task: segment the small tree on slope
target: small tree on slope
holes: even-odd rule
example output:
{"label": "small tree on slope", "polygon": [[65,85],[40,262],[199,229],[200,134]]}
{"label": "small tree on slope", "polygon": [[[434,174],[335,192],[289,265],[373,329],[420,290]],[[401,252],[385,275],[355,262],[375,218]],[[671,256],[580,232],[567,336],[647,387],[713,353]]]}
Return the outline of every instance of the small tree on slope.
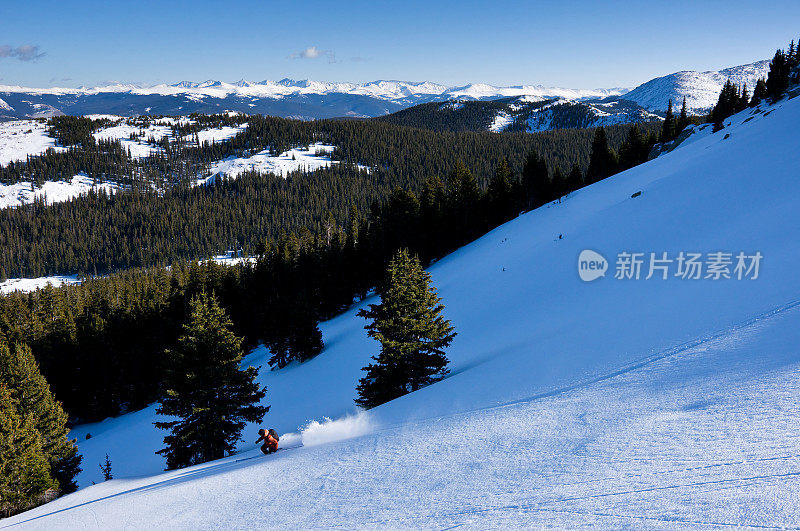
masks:
{"label": "small tree on slope", "polygon": [[368,335],[381,343],[381,352],[372,358],[375,362],[362,369],[368,373],[359,381],[357,404],[366,408],[371,408],[435,382],[448,372],[446,367],[448,362],[443,349],[449,346],[456,334],[450,322],[441,315],[444,306],[431,283],[431,277],[422,267],[418,257],[410,255],[405,248],[395,254],[388,267],[385,285],[381,291],[381,303],[360,311],[358,315],[373,320],[366,327]]}
{"label": "small tree on slope", "polygon": [[231,332],[232,323],[214,296],[202,293],[191,300],[189,321],[185,324],[176,349],[167,352],[170,366],[166,376],[166,393],[157,409],[157,413],[178,419],[154,423],[158,428],[169,429],[171,433],[163,439],[167,447],[157,452],[166,456],[168,470],[220,458],[234,449],[246,422],[260,422],[269,408],[258,404],[265,394],[255,380],[259,369],[249,367],[242,371],[239,366],[242,356],[242,340]]}

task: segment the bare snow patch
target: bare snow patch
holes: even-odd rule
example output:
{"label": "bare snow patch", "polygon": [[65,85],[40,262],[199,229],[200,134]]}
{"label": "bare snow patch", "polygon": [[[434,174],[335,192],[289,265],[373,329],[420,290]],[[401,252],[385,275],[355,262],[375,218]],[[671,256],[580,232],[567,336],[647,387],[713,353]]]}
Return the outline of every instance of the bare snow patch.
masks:
{"label": "bare snow patch", "polygon": [[8,294],[14,292],[19,292],[28,293],[45,287],[49,284],[56,288],[64,285],[81,283],[76,274],[65,276],[58,275],[52,276],[33,278],[12,278],[0,283],[0,294]]}
{"label": "bare snow patch", "polygon": [[46,181],[38,188],[33,182],[25,181],[9,185],[0,184],[0,208],[16,207],[33,202],[37,199],[43,199],[48,203],[64,202],[85,194],[92,190],[98,191],[102,190],[110,194],[123,189],[119,184],[112,182],[97,183],[91,178],[82,174],[74,176],[70,181]]}
{"label": "bare snow patch", "polygon": [[171,128],[166,125],[162,125],[154,123],[143,126],[124,122],[98,131],[92,134],[96,140],[119,140],[123,147],[128,150],[133,158],[142,158],[149,157],[153,151],[160,149],[148,143],[151,142],[156,142],[171,136]]}
{"label": "bare snow patch", "polygon": [[0,122],[0,166],[5,165],[11,162],[24,161],[28,155],[39,155],[51,148],[58,149],[63,149],[56,146],[55,139],[47,135],[47,128],[45,124],[35,120],[17,120],[19,121]]}
{"label": "bare snow patch", "polygon": [[[209,176],[197,178],[196,184],[207,184],[214,181],[217,176],[235,177],[250,170],[265,173],[271,173],[285,177],[290,173],[298,171],[311,172],[323,168],[327,168],[340,162],[330,159],[335,146],[320,143],[316,143],[304,148],[300,147],[291,149],[276,156],[271,155],[271,151],[267,149],[249,157],[229,157],[212,165]],[[360,169],[369,170],[366,166],[359,166]]]}
{"label": "bare snow patch", "polygon": [[[249,124],[245,123],[238,127],[226,126],[219,128],[204,129],[196,133],[199,143],[202,144],[206,142],[220,142],[232,138],[244,130]],[[188,141],[194,141],[195,134],[184,135],[183,140]]]}
{"label": "bare snow patch", "polygon": [[489,128],[490,131],[495,132],[500,132],[504,130],[508,125],[512,123],[513,119],[510,114],[504,111],[500,111],[494,118],[492,123]]}

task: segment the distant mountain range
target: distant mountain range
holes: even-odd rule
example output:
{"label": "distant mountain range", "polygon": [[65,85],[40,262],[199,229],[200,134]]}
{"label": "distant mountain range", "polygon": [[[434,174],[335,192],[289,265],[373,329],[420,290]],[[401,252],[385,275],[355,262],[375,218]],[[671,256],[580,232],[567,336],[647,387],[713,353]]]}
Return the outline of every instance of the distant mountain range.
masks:
{"label": "distant mountain range", "polygon": [[[57,115],[113,114],[123,116],[150,114],[163,115],[179,115],[220,112],[225,110],[306,119],[341,117],[376,117],[388,115],[421,104],[432,103],[506,100],[517,107],[500,111],[509,114],[529,113],[534,115],[525,119],[530,131],[560,127],[558,115],[553,120],[553,107],[559,116],[565,113],[584,116],[576,121],[565,120],[562,126],[573,127],[572,123],[623,123],[656,117],[665,110],[670,98],[678,107],[684,95],[690,110],[703,113],[713,105],[724,81],[729,79],[752,86],[758,78],[766,75],[768,61],[761,61],[715,72],[680,72],[652,80],[633,89],[619,88],[586,90],[528,85],[497,87],[480,83],[451,88],[433,82],[377,81],[366,83],[327,83],[308,80],[289,80],[252,82],[243,80],[233,83],[212,80],[201,82],[185,81],[146,87],[128,84],[120,84],[89,88],[30,88],[0,85],[0,119],[36,118]],[[502,130],[515,120],[498,113],[489,123],[488,129]],[[540,112],[545,105],[550,110],[550,114]]]}

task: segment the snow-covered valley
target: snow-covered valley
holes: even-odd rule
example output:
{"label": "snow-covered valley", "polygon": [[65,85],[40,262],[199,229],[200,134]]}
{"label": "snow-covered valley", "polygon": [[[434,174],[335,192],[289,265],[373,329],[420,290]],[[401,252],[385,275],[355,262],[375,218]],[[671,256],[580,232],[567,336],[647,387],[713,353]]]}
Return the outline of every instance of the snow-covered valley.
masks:
{"label": "snow-covered valley", "polygon": [[[355,308],[321,325],[327,347],[316,359],[278,371],[260,371],[271,409],[263,423],[279,430],[285,451],[263,458],[253,447],[256,426],[248,426],[238,454],[220,461],[160,474],[164,460],[155,454],[164,435],[153,427],[154,407],[72,430],[84,459],[80,491],[0,523],[28,528],[251,527],[267,523],[294,528],[354,526],[374,528],[421,527],[686,527],[715,526],[800,527],[800,440],[797,436],[800,388],[800,279],[796,272],[800,249],[792,237],[800,230],[797,120],[800,116],[800,97],[736,114],[722,131],[713,134],[706,128],[671,152],[517,218],[437,262],[429,269],[458,334],[449,352],[451,374],[442,381],[362,414],[352,405],[360,370],[377,350]],[[695,280],[657,273],[646,281],[647,261],[640,279],[615,279],[616,257],[623,253],[676,257],[681,253],[759,253],[763,258],[758,277],[737,279],[730,263],[729,278]],[[579,253],[590,248],[609,259],[609,274],[588,284],[577,273]],[[108,453],[117,479],[102,484],[98,465]],[[262,366],[268,354],[262,347],[244,361]]]}

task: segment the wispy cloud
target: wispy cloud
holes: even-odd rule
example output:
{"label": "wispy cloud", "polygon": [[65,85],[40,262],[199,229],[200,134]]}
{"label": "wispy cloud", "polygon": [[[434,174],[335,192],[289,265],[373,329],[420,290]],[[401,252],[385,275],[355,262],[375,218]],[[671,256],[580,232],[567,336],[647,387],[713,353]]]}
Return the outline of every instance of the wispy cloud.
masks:
{"label": "wispy cloud", "polygon": [[308,59],[327,58],[328,63],[335,63],[337,62],[334,51],[330,50],[321,49],[316,46],[311,46],[298,52],[293,53],[289,55],[289,59]]}
{"label": "wispy cloud", "polygon": [[22,61],[34,61],[46,56],[45,52],[40,51],[40,46],[27,44],[14,47],[10,45],[0,45],[0,58],[13,58]]}

